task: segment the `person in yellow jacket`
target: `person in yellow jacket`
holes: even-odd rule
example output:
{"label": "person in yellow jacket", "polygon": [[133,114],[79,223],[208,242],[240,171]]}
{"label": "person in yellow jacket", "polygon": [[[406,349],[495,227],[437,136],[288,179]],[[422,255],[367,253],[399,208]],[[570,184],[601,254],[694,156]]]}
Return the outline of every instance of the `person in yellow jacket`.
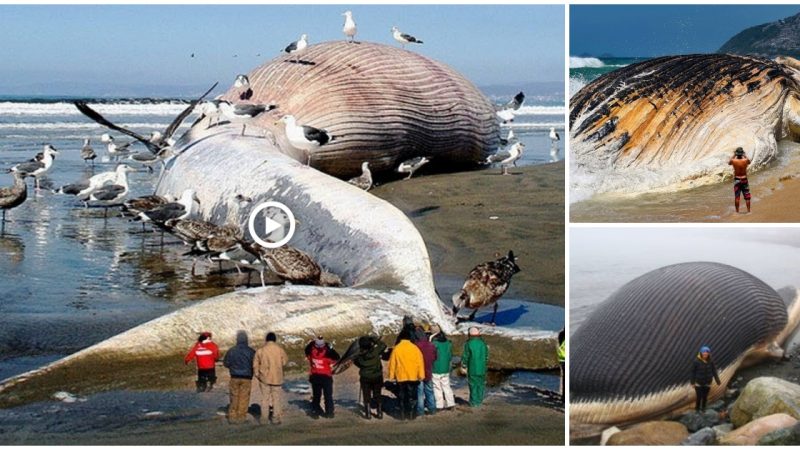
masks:
{"label": "person in yellow jacket", "polygon": [[417,392],[419,382],[425,378],[424,360],[421,350],[411,341],[412,335],[405,328],[398,337],[399,342],[394,348],[389,358],[388,373],[388,379],[396,381],[398,385],[398,400],[400,404],[400,420],[413,420],[415,416]]}

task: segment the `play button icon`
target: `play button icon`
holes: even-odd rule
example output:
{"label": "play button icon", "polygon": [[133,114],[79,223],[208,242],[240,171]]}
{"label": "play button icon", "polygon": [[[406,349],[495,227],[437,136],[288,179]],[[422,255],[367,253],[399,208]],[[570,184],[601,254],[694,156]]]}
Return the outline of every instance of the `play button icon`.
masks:
{"label": "play button icon", "polygon": [[251,211],[247,225],[252,239],[262,246],[269,248],[278,248],[288,243],[291,239],[295,231],[295,219],[293,214],[287,206],[279,202],[269,201],[260,204]]}

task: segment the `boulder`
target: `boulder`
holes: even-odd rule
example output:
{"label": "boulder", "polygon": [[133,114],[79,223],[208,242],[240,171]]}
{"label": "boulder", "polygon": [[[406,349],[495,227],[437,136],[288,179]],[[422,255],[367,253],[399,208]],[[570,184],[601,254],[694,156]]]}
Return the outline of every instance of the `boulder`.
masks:
{"label": "boulder", "polygon": [[754,419],[780,413],[787,414],[800,420],[800,385],[777,378],[771,377],[760,377],[752,380],[745,386],[736,402],[732,406],[730,412],[731,421],[736,427],[740,427]]}
{"label": "boulder", "polygon": [[718,443],[724,445],[754,445],[758,443],[759,439],[774,431],[793,426],[797,423],[797,419],[787,414],[779,413],[759,418],[743,426],[732,431],[718,440]]}
{"label": "boulder", "polygon": [[800,445],[800,421],[793,426],[774,431],[767,434],[761,438],[758,442],[759,445],[782,445],[786,446],[791,445]]}
{"label": "boulder", "polygon": [[712,428],[715,432],[716,435],[718,439],[726,435],[732,431],[733,431],[733,424],[729,423],[725,423],[712,427]]}
{"label": "boulder", "polygon": [[638,424],[627,429],[614,434],[608,439],[607,445],[677,445],[684,441],[689,435],[685,426],[681,423],[669,421],[652,421]]}
{"label": "boulder", "polygon": [[719,415],[720,414],[713,410],[706,410],[708,411],[700,412],[692,411],[687,413],[680,417],[679,422],[683,424],[688,430],[691,433],[695,432],[704,428],[709,428],[715,426],[721,422]]}
{"label": "boulder", "polygon": [[706,427],[696,432],[691,435],[680,444],[686,446],[713,445],[716,441],[716,434],[712,428]]}

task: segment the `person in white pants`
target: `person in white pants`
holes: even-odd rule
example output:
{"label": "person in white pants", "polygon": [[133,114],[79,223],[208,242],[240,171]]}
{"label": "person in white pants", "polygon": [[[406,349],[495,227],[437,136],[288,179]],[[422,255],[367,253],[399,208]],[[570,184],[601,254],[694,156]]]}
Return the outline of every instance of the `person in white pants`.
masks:
{"label": "person in white pants", "polygon": [[449,341],[438,325],[433,325],[431,329],[431,333],[430,339],[436,348],[437,352],[437,359],[434,361],[432,371],[432,379],[435,401],[437,409],[451,409],[455,407],[455,403],[453,391],[450,384],[450,375],[452,356],[452,342]]}

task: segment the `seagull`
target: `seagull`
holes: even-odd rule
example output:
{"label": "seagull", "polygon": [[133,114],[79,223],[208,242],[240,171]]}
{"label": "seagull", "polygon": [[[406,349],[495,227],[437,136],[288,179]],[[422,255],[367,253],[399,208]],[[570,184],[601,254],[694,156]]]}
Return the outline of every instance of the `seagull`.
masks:
{"label": "seagull", "polygon": [[345,16],[345,20],[343,28],[343,32],[346,36],[350,38],[350,42],[354,42],[354,38],[357,32],[356,24],[353,19],[352,12],[350,11],[346,11],[341,15]]}
{"label": "seagull", "polygon": [[[235,246],[220,253],[217,257],[219,260],[232,262],[236,267],[239,272],[241,267],[248,269],[258,271],[261,279],[262,288],[266,286],[264,276],[264,272],[265,268],[257,249],[253,246],[256,244],[240,241],[239,240]],[[248,286],[252,272],[249,272],[248,277]]]}
{"label": "seagull", "polygon": [[500,163],[503,175],[508,175],[507,166],[512,165],[516,167],[516,162],[522,155],[525,146],[522,142],[517,142],[511,146],[508,152],[502,151],[489,156],[485,162],[486,164]]}
{"label": "seagull", "polygon": [[131,161],[147,167],[149,173],[153,173],[153,168],[152,166],[169,158],[172,154],[172,146],[167,146],[162,149],[156,154],[148,152],[141,152],[130,155],[127,159]]}
{"label": "seagull", "polygon": [[29,161],[15,165],[8,172],[18,172],[25,177],[33,176],[35,179],[35,188],[38,190],[40,186],[39,177],[47,172],[51,167],[58,152],[51,144],[45,144],[41,157],[37,156]]}
{"label": "seagull", "polygon": [[363,190],[368,191],[372,186],[373,181],[372,179],[371,172],[369,169],[369,163],[365,161],[362,164],[362,174],[359,176],[348,180],[348,184],[349,183]]}
{"label": "seagull", "polygon": [[4,228],[6,219],[6,211],[14,208],[24,203],[27,197],[27,185],[25,182],[25,175],[20,172],[13,172],[14,182],[13,186],[0,188],[0,210],[2,210],[2,219],[0,222],[4,232]]}
{"label": "seagull", "polygon": [[408,177],[405,179],[410,179],[417,170],[430,161],[430,159],[426,157],[417,157],[401,162],[397,169],[397,172],[402,173],[408,173]]}
{"label": "seagull", "polygon": [[554,127],[551,127],[549,136],[551,140],[554,144],[559,141],[560,141],[560,137],[558,133],[556,132]]}
{"label": "seagull", "polygon": [[[157,154],[161,150],[169,145],[174,134],[183,121],[191,114],[197,104],[201,102],[219,83],[215,83],[212,87],[205,92],[201,97],[191,101],[187,107],[167,126],[163,133],[153,134],[148,138],[141,135],[135,132],[114,124],[92,109],[86,102],[80,101],[73,102],[79,111],[99,124],[111,129],[127,135],[144,144],[153,154]],[[103,137],[108,136],[113,142],[113,138],[106,133]],[[112,153],[111,145],[109,144],[109,153]]]}
{"label": "seagull", "polygon": [[[507,256],[478,265],[469,273],[461,290],[452,296],[453,306],[453,314],[457,316],[459,310],[463,308],[475,309],[466,320],[473,321],[478,309],[482,307],[494,304],[493,314],[490,323],[494,323],[498,307],[497,301],[508,289],[512,276],[521,271],[517,264],[513,251],[509,251]],[[464,319],[456,319],[460,322]]]}
{"label": "seagull", "polygon": [[414,43],[419,44],[423,44],[423,41],[419,40],[413,36],[409,35],[410,34],[401,33],[397,26],[393,26],[391,30],[393,37],[396,41],[400,43],[403,48],[405,47],[405,44]]}
{"label": "seagull", "polygon": [[106,143],[107,149],[108,154],[113,157],[117,158],[121,155],[125,155],[130,153],[129,147],[134,143],[133,141],[127,142],[123,144],[119,145],[116,144],[114,137],[107,133],[106,133],[101,136],[101,142]]}
{"label": "seagull", "polygon": [[500,141],[500,145],[502,146],[506,146],[514,143],[518,141],[513,131],[513,129],[509,129],[509,130],[508,134],[506,138],[501,138]]}
{"label": "seagull", "polygon": [[251,248],[256,250],[264,266],[279,277],[282,281],[298,284],[306,284],[319,285],[322,272],[321,268],[313,259],[310,255],[296,248],[286,245],[276,248],[267,248],[253,243]]}
{"label": "seagull", "polygon": [[335,140],[335,137],[325,130],[316,128],[306,125],[298,125],[293,115],[284,115],[275,125],[281,123],[285,124],[285,134],[290,144],[295,148],[306,151],[308,156],[307,163],[310,167],[311,152],[319,147]]}
{"label": "seagull", "polygon": [[79,200],[83,201],[87,200],[89,196],[93,191],[102,186],[109,183],[115,183],[123,176],[120,168],[123,164],[119,164],[113,171],[102,172],[93,176],[88,179],[65,185],[57,190],[53,191],[54,194],[76,195]]}
{"label": "seagull", "polygon": [[[284,50],[285,53],[290,54],[295,54],[303,51],[308,45],[307,38],[307,34],[302,34],[299,40],[293,42],[287,46]],[[293,61],[298,63],[298,60]]]}
{"label": "seagull", "polygon": [[517,110],[523,105],[525,98],[525,94],[521,91],[515,95],[513,99],[506,104],[501,107],[497,108],[496,114],[502,121],[501,123],[513,122]]}
{"label": "seagull", "polygon": [[85,162],[90,161],[92,162],[92,166],[94,166],[94,160],[97,156],[96,152],[93,149],[90,144],[90,139],[86,138],[84,142],[83,146],[81,150],[81,157]]}
{"label": "seagull", "polygon": [[[216,232],[219,232],[220,227],[210,222],[194,219],[169,219],[163,224],[166,230],[180,239],[187,245],[194,249],[199,241],[207,239]],[[191,274],[195,276],[196,257],[193,262]]]}
{"label": "seagull", "polygon": [[239,100],[248,100],[253,96],[253,91],[250,86],[249,78],[243,74],[239,74],[236,78],[233,86],[239,90]]}
{"label": "seagull", "polygon": [[94,205],[104,207],[104,217],[107,217],[108,207],[119,204],[121,200],[127,196],[129,188],[126,174],[134,170],[129,166],[123,164],[117,167],[117,171],[120,176],[117,179],[114,184],[107,184],[100,187],[93,191],[89,196],[88,202]]}
{"label": "seagull", "polygon": [[273,104],[232,104],[227,101],[220,101],[217,105],[220,115],[230,122],[242,122],[243,126],[241,135],[244,136],[246,128],[247,122],[259,115],[277,108],[277,105]]}

